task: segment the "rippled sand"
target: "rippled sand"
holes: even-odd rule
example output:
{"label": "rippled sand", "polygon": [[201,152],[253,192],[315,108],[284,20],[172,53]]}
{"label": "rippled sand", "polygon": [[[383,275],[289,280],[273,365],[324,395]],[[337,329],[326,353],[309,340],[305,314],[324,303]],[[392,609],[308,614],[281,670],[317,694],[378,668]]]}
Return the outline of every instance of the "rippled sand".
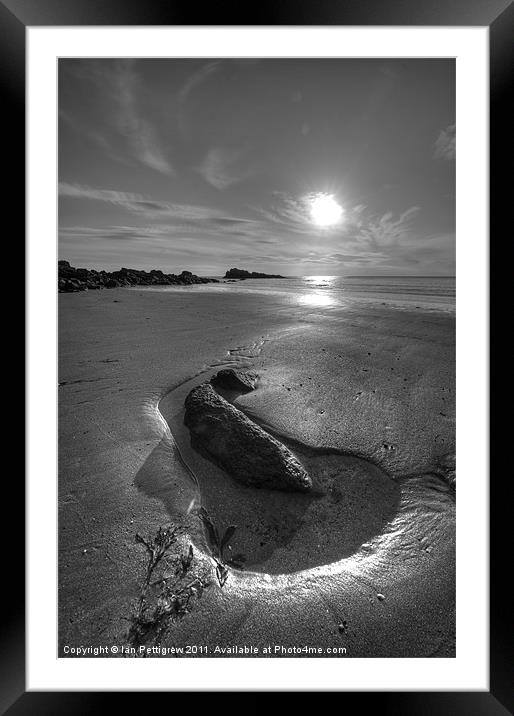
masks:
{"label": "rippled sand", "polygon": [[[186,521],[195,547],[209,565],[205,536],[190,506],[205,504],[221,526],[238,525],[232,548],[247,555],[246,570],[233,570],[223,590],[209,588],[197,609],[174,630],[173,642],[212,644],[346,645],[348,656],[452,656],[454,652],[454,414],[454,319],[450,313],[412,308],[404,310],[370,302],[345,300],[344,305],[314,305],[275,293],[232,294],[228,291],[161,291],[115,290],[67,296],[60,299],[60,643],[102,643],[127,629],[121,620],[136,593],[143,557],[133,538],[136,531],[147,534],[163,523]],[[191,448],[187,429],[183,425],[183,399],[192,386],[209,378],[221,365],[245,365],[260,374],[257,391],[235,398],[239,408],[291,448],[316,481],[317,494],[309,497],[243,487]]]}

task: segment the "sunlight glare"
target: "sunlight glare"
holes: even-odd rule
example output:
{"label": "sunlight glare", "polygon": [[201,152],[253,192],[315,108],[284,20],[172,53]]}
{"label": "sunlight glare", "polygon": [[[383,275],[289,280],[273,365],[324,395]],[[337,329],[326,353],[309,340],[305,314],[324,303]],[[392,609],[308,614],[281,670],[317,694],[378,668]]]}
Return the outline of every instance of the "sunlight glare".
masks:
{"label": "sunlight glare", "polygon": [[312,200],[310,208],[311,217],[314,223],[319,226],[330,226],[339,222],[343,213],[343,209],[337,202],[332,195],[326,194],[317,194]]}

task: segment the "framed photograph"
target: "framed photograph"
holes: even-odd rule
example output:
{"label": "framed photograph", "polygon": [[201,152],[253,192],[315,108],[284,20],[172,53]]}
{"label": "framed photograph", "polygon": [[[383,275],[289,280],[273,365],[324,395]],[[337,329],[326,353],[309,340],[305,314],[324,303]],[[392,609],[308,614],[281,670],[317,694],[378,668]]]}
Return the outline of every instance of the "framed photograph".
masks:
{"label": "framed photograph", "polygon": [[194,23],[189,8],[110,2],[103,8],[3,0],[0,5],[2,68],[13,137],[22,142],[26,111],[26,177],[19,161],[14,172],[15,200],[26,180],[27,351],[26,614],[17,614],[5,644],[4,711],[99,709],[90,691],[342,691],[398,713],[507,713],[513,706],[509,672],[508,607],[501,567],[508,538],[499,510],[489,535],[489,507],[500,510],[501,496],[489,495],[489,222],[507,210],[506,188],[492,172],[489,203],[489,136],[495,170],[503,160],[513,8],[507,1],[485,8],[473,3],[413,3],[407,15],[401,3],[363,3],[358,7],[262,8],[252,23],[227,7]]}

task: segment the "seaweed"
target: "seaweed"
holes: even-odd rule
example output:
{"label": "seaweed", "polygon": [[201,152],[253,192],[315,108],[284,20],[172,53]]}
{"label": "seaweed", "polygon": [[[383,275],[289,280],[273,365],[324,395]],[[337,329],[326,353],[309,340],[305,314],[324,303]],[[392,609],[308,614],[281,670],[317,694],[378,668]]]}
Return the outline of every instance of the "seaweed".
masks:
{"label": "seaweed", "polygon": [[138,647],[149,642],[159,644],[172,625],[191,611],[195,602],[202,597],[203,592],[210,584],[204,575],[194,574],[194,551],[191,543],[185,554],[170,554],[176,549],[178,538],[184,532],[180,526],[160,527],[155,535],[145,538],[136,533],[135,541],[145,548],[148,558],[138,600],[133,613],[128,619],[130,625],[127,636],[129,646]]}
{"label": "seaweed", "polygon": [[205,527],[208,540],[212,555],[216,565],[216,574],[220,587],[223,587],[228,578],[229,572],[227,565],[241,568],[245,558],[243,554],[238,554],[228,559],[225,559],[225,553],[234,534],[238,526],[231,525],[221,534],[218,528],[205,508],[203,506],[198,509],[197,513]]}

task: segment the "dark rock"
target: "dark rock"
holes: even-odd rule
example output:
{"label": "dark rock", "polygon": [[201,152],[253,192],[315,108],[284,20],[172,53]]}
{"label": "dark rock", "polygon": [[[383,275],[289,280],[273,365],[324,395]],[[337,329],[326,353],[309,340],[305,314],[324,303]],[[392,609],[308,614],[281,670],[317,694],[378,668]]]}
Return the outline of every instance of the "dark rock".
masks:
{"label": "dark rock", "polygon": [[236,269],[238,268],[233,268],[226,271],[225,278],[239,279],[256,278],[286,278],[286,277],[279,275],[268,274],[256,272],[250,272],[246,270]]}
{"label": "dark rock", "polygon": [[223,468],[234,478],[244,484],[286,491],[309,491],[312,487],[312,482],[306,471],[296,458],[288,449],[215,392],[211,384],[205,383],[191,390],[186,399],[184,423],[190,430],[193,442],[202,448]]}
{"label": "dark rock", "polygon": [[216,386],[227,389],[246,393],[255,389],[255,385],[258,378],[256,374],[250,371],[244,371],[237,369],[230,368],[221,370],[211,378],[211,383]]}
{"label": "dark rock", "polygon": [[[154,285],[159,284],[168,285],[172,284],[187,285],[214,282],[219,282],[215,279],[210,279],[197,276],[188,271],[184,271],[178,276],[171,274],[166,275],[160,270],[153,269],[149,272],[123,267],[118,271],[109,272],[83,268],[73,268],[68,261],[60,260],[58,264],[58,291],[63,292],[99,288],[110,288],[122,286],[144,285]],[[78,281],[79,283],[69,283]]]}
{"label": "dark rock", "polygon": [[64,278],[60,278],[58,281],[58,290],[61,292],[68,292],[72,290],[74,290],[70,285],[70,281]]}
{"label": "dark rock", "polygon": [[64,278],[60,278],[58,281],[58,290],[61,292],[70,292],[83,291],[88,289],[88,285],[84,281],[76,279]]}

